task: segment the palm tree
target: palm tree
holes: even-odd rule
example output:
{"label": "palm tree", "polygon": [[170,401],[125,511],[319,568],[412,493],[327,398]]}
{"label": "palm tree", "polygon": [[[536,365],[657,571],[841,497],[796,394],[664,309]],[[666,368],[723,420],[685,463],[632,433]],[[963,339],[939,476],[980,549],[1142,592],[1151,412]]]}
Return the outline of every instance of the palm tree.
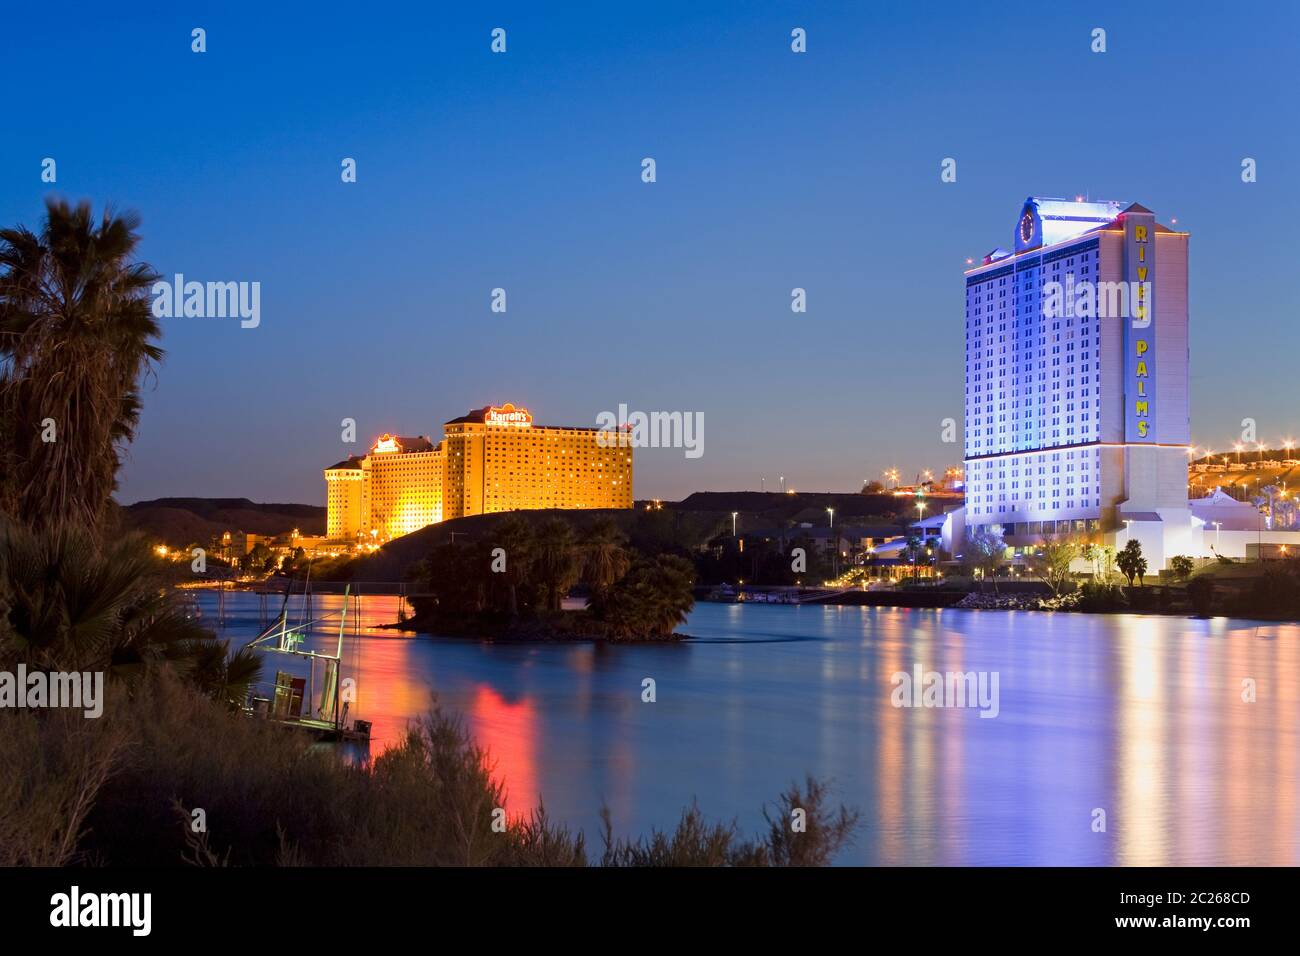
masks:
{"label": "palm tree", "polygon": [[608,517],[601,517],[591,525],[583,536],[580,546],[583,556],[583,575],[597,597],[607,592],[610,587],[627,573],[631,563],[631,557],[627,547],[627,540],[615,521]]}
{"label": "palm tree", "polygon": [[612,636],[623,638],[660,637],[670,635],[694,606],[694,566],[681,556],[661,554],[650,560],[640,559],[616,585],[593,603],[594,613],[610,627]]}
{"label": "palm tree", "polygon": [[529,583],[535,559],[535,537],[531,523],[517,514],[512,513],[503,519],[495,528],[493,538],[494,544],[504,550],[505,566],[503,573],[507,591],[507,611],[513,619],[519,613],[519,588]]}
{"label": "palm tree", "polygon": [[1142,553],[1141,544],[1137,539],[1129,539],[1117,557],[1117,565],[1128,581],[1129,586],[1132,587],[1134,578],[1138,578],[1140,583],[1144,583],[1144,576],[1148,566],[1147,562]]}
{"label": "palm tree", "polygon": [[0,424],[0,506],[35,526],[75,520],[97,530],[116,483],[120,446],[132,439],[140,414],[139,384],[164,354],[155,342],[161,333],[150,308],[149,293],[157,277],[147,265],[132,261],[139,242],[139,215],[107,211],[97,222],[87,201],[72,207],[66,201],[50,199],[40,234],[21,227],[0,230]]}
{"label": "palm tree", "polygon": [[1268,522],[1267,527],[1271,530],[1275,530],[1280,526],[1276,518],[1281,517],[1276,513],[1275,506],[1282,493],[1282,489],[1279,485],[1269,484],[1258,489],[1258,493],[1253,499],[1253,503],[1261,512],[1266,513]]}
{"label": "palm tree", "polygon": [[163,587],[154,561],[140,536],[128,536],[99,547],[88,531],[68,524],[34,531],[7,520],[0,520],[0,600],[5,612],[0,618],[0,662],[20,661],[34,668],[69,671],[107,671],[110,677],[134,682],[152,663],[171,662],[179,673],[192,678],[195,664],[215,641],[211,633],[187,616],[175,593]]}
{"label": "palm tree", "polygon": [[542,588],[547,609],[554,611],[560,610],[562,599],[580,577],[580,564],[576,537],[570,524],[561,518],[553,517],[543,522],[537,530],[534,565],[538,583]]}
{"label": "palm tree", "polygon": [[196,644],[190,680],[204,695],[236,710],[246,702],[251,688],[260,676],[262,660],[257,651],[247,647],[240,648],[231,653],[228,642],[211,639]]}
{"label": "palm tree", "polygon": [[693,593],[694,577],[694,567],[688,560],[676,555],[658,555],[654,560],[653,593],[652,604],[654,611],[653,620],[657,633],[664,635],[671,634],[679,624],[684,623],[695,602]]}

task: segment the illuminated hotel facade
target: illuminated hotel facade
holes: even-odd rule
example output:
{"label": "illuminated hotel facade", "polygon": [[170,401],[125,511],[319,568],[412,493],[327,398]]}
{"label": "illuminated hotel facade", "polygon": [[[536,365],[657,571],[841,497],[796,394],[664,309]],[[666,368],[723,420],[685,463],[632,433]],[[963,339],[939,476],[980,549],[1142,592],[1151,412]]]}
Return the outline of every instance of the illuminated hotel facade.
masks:
{"label": "illuminated hotel facade", "polygon": [[[1122,548],[1129,536],[1140,540],[1152,571],[1163,568],[1169,556],[1201,552],[1187,498],[1187,449],[1190,443],[1188,361],[1188,235],[1159,224],[1151,211],[1137,204],[1030,198],[1024,203],[1015,228],[1014,250],[996,249],[966,275],[965,445],[966,503],[962,516],[966,533],[978,526],[1000,525],[1009,545],[1033,544],[1053,534],[1082,532]],[[1097,292],[1092,307],[1078,306],[1071,292],[1091,284]],[[1044,292],[1063,288],[1068,294],[1051,300]]]}
{"label": "illuminated hotel facade", "polygon": [[535,425],[528,410],[508,404],[478,409],[444,424],[445,439],[436,444],[426,437],[381,436],[366,456],[353,456],[324,470],[327,489],[327,536],[331,541],[387,540],[451,518],[514,510],[632,508],[632,445],[626,433],[598,429]]}

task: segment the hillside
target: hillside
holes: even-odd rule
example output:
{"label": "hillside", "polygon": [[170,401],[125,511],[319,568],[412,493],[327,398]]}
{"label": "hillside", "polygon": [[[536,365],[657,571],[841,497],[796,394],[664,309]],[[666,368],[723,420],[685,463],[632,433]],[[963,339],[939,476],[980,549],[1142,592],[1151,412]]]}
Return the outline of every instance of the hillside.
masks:
{"label": "hillside", "polygon": [[[446,543],[455,535],[462,541],[483,540],[507,514],[518,514],[535,523],[559,515],[580,529],[602,515],[613,518],[635,548],[645,553],[690,552],[731,528],[731,512],[740,512],[743,520],[752,525],[770,526],[801,521],[824,521],[827,506],[836,509],[836,522],[859,523],[865,519],[886,520],[901,512],[910,515],[910,496],[822,493],[697,492],[680,502],[662,502],[659,507],[647,510],[647,502],[639,501],[633,509],[536,511],[489,514],[453,519],[420,530],[388,542],[374,554],[317,569],[324,578],[340,576],[359,581],[392,582],[405,580],[411,565],[424,558],[435,545]],[[931,496],[930,508],[946,509],[960,503],[959,498]]]}
{"label": "hillside", "polygon": [[1292,448],[1258,449],[1252,451],[1217,453],[1197,459],[1189,463],[1189,492],[1192,497],[1203,497],[1218,487],[1239,500],[1251,500],[1261,489],[1271,485],[1280,488],[1294,487],[1300,480],[1300,466],[1285,463],[1295,461],[1298,453]]}
{"label": "hillside", "polygon": [[[913,517],[914,498],[909,495],[818,492],[770,493],[746,491],[742,492],[697,492],[678,503],[664,503],[664,509],[715,513],[729,517],[733,510],[746,517],[756,517],[765,522],[778,523],[783,520],[824,520],[827,507],[835,509],[836,522],[851,522],[862,518],[881,519],[903,514]],[[962,504],[960,495],[935,494],[926,497],[928,515]]]}
{"label": "hillside", "polygon": [[123,529],[138,531],[174,547],[206,542],[214,536],[230,530],[265,535],[275,535],[298,529],[302,535],[319,535],[325,532],[326,512],[325,507],[288,503],[256,503],[244,498],[161,498],[120,507]]}
{"label": "hillside", "polygon": [[[721,531],[729,517],[711,513],[682,513],[668,510],[648,511],[642,506],[632,509],[542,510],[497,513],[451,519],[390,541],[374,554],[338,564],[338,572],[355,581],[403,581],[413,564],[427,556],[434,546],[448,542],[454,534],[462,541],[479,541],[490,536],[495,525],[510,515],[517,515],[537,524],[557,515],[581,530],[601,516],[613,518],[635,548],[650,554],[673,551],[689,551]],[[332,577],[336,571],[322,570],[322,575]]]}

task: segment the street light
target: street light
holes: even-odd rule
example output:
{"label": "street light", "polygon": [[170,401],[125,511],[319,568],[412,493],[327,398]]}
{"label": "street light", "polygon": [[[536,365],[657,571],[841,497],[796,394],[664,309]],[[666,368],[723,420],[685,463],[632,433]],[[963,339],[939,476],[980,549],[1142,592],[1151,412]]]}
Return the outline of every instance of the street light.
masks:
{"label": "street light", "polygon": [[1216,527],[1216,543],[1215,550],[1218,551],[1221,545],[1221,522],[1216,521],[1211,523]]}
{"label": "street light", "polygon": [[[838,578],[838,560],[839,556],[838,537],[837,535],[833,543],[834,548],[833,557],[833,571],[834,577]],[[829,515],[829,528],[833,530],[834,507],[827,507],[827,511]]]}
{"label": "street light", "polygon": [[733,538],[736,537],[736,524],[738,512],[732,511],[733,525]]}

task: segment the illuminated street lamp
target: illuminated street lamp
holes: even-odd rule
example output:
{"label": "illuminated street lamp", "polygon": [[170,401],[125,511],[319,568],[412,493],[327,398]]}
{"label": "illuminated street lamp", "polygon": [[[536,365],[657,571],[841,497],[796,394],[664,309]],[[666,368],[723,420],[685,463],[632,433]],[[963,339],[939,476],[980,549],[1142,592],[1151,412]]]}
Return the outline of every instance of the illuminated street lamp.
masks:
{"label": "illuminated street lamp", "polygon": [[736,524],[738,512],[732,511],[733,527],[733,537],[735,537],[737,532]]}
{"label": "illuminated street lamp", "polygon": [[[839,550],[838,537],[837,535],[833,544],[834,549],[833,556],[833,573],[834,577],[838,578],[838,568]],[[827,510],[829,517],[829,528],[833,530],[834,507],[828,507]]]}

